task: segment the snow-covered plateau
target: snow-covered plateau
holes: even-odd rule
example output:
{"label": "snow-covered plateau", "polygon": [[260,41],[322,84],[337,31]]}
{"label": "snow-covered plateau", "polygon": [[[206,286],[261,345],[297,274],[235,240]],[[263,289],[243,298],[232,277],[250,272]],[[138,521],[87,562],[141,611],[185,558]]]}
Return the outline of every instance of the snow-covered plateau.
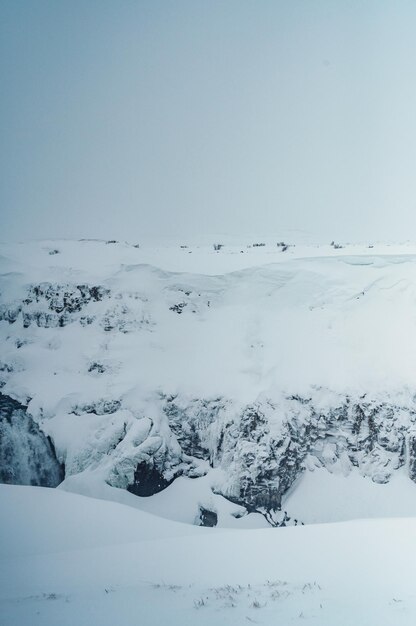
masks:
{"label": "snow-covered plateau", "polygon": [[323,245],[255,238],[144,246],[111,241],[47,241],[0,245],[0,482],[9,483],[0,487],[1,624],[138,624],[142,625],[275,623],[358,624],[415,624],[416,595],[412,590],[416,533],[416,244]]}

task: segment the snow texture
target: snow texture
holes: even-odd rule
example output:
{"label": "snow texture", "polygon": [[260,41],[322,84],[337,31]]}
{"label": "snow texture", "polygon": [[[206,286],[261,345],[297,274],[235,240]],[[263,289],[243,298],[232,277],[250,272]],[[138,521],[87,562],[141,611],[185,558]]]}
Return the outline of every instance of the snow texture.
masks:
{"label": "snow texture", "polygon": [[215,528],[202,528],[165,520],[130,507],[45,488],[0,485],[0,619],[3,626],[74,626],[115,626],[158,625],[185,626],[221,624],[227,626],[256,623],[272,626],[279,624],[338,626],[364,625],[369,626],[414,626],[416,613],[416,600],[414,591],[416,519],[385,519],[274,529],[228,531]]}
{"label": "snow texture", "polygon": [[[321,492],[333,484],[349,493],[343,477],[364,481],[371,493],[385,493],[378,501],[389,500],[389,482],[396,479],[411,487],[416,477],[414,358],[416,351],[416,248],[411,246],[291,246],[269,241],[218,245],[151,247],[96,241],[36,242],[1,246],[0,379],[3,396],[21,403],[20,423],[13,419],[13,437],[24,437],[29,418],[50,441],[58,462],[66,468],[62,489],[128,502],[148,510],[155,506],[159,514],[190,523],[229,526],[259,524],[285,525],[334,519],[323,501],[321,512],[293,498],[311,481]],[[25,480],[16,460],[16,482],[34,482],[28,474]],[[365,498],[357,501],[357,517],[366,516]],[[336,519],[348,519],[345,506]],[[396,514],[387,506],[384,514]]]}

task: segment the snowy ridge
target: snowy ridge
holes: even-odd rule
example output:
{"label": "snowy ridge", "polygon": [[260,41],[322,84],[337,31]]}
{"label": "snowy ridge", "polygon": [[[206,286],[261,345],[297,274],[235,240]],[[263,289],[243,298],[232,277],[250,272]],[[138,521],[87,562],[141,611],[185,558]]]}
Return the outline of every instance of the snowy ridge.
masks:
{"label": "snowy ridge", "polygon": [[[272,525],[326,520],[308,513],[293,499],[301,490],[303,477],[323,468],[336,477],[359,476],[380,486],[400,475],[404,485],[416,477],[416,410],[413,361],[416,350],[416,256],[413,247],[290,247],[284,252],[277,244],[244,248],[227,246],[217,252],[211,247],[139,248],[125,244],[86,241],[80,242],[42,242],[1,247],[1,392],[27,406],[28,413],[53,442],[59,462],[65,464],[64,488],[118,500],[114,486],[137,494],[134,505],[192,523],[243,524],[246,512],[261,512]],[[189,498],[186,517],[170,511],[173,499],[167,494],[178,489]],[[150,264],[160,255],[160,268]]]}

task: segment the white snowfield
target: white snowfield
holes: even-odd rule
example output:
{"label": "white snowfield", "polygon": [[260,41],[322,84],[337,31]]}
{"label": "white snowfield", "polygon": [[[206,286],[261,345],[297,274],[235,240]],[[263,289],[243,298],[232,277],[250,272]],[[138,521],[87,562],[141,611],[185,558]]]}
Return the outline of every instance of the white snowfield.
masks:
{"label": "white snowfield", "polygon": [[[28,412],[53,441],[59,460],[65,464],[66,478],[58,489],[0,485],[0,626],[61,625],[161,626],[266,624],[272,626],[294,624],[385,626],[416,624],[416,485],[409,477],[411,441],[416,432],[416,244],[313,245],[284,237],[287,249],[270,238],[235,240],[220,238],[197,245],[184,241],[169,245],[135,245],[97,241],[48,241],[0,245],[0,366],[1,392],[29,406]],[[347,397],[354,403],[367,396],[377,406],[394,406],[394,422],[381,434],[387,443],[374,456],[362,450],[353,462],[336,440],[352,433],[334,432],[307,455],[298,478],[284,497],[284,510],[308,526],[270,528],[264,517],[228,500],[219,493],[231,495],[244,465],[233,449],[216,458],[221,427],[236,420],[246,405],[260,403],[272,437],[280,437],[284,417],[292,413],[291,396],[311,399],[324,416]],[[171,396],[185,415],[202,419],[203,443],[212,461],[184,454],[161,406]],[[165,449],[167,477],[179,467],[182,472],[166,489],[141,499],[124,489],[133,481],[136,464]],[[75,285],[98,286],[111,296],[88,297],[64,319],[65,297]],[[200,399],[220,407],[218,423],[204,425]],[[218,514],[217,528],[195,527],[201,507]],[[49,284],[56,293],[53,311],[43,296]],[[247,470],[254,475],[265,459],[255,458]],[[397,434],[408,452],[403,463]],[[40,298],[30,290],[42,284]]]}
{"label": "white snowfield", "polygon": [[[416,340],[416,245],[346,246],[339,250],[329,246],[294,246],[283,252],[275,243],[262,247],[226,246],[217,253],[211,246],[192,247],[138,248],[128,244],[97,241],[56,241],[0,245],[1,301],[9,305],[24,298],[30,285],[45,283],[65,285],[83,284],[102,285],[118,297],[118,307],[108,312],[109,302],[94,302],[85,307],[85,314],[115,316],[123,321],[125,333],[103,332],[101,327],[73,324],[65,328],[28,328],[28,344],[11,356],[17,325],[2,328],[3,360],[14,355],[21,368],[30,368],[30,379],[16,372],[7,389],[16,396],[36,398],[45,414],[55,409],[58,402],[71,394],[96,399],[97,393],[126,394],[136,387],[141,396],[156,389],[202,395],[222,394],[251,402],[258,394],[283,390],[299,393],[319,384],[336,391],[370,392],[413,390]],[[83,367],[96,356],[104,357],[111,370],[111,379],[83,375]],[[169,308],[184,304],[180,315]]]}
{"label": "white snowfield", "polygon": [[0,485],[0,623],[4,626],[138,626],[173,626],[262,624],[267,626],[298,624],[325,626],[414,626],[416,613],[415,573],[416,519],[383,519],[261,530],[230,530],[197,527],[168,521],[123,505],[45,488]]}

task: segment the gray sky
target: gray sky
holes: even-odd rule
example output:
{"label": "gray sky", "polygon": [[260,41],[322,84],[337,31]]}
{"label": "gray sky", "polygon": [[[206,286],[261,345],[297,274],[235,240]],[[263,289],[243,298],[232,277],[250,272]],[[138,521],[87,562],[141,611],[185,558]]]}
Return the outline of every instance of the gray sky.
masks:
{"label": "gray sky", "polygon": [[278,233],[281,228],[303,229],[331,239],[416,238],[416,2],[408,0],[365,0],[206,1],[57,0],[0,0],[1,144],[0,239],[25,239],[31,237],[114,237],[136,241],[154,234],[190,237],[201,232],[242,233]]}

